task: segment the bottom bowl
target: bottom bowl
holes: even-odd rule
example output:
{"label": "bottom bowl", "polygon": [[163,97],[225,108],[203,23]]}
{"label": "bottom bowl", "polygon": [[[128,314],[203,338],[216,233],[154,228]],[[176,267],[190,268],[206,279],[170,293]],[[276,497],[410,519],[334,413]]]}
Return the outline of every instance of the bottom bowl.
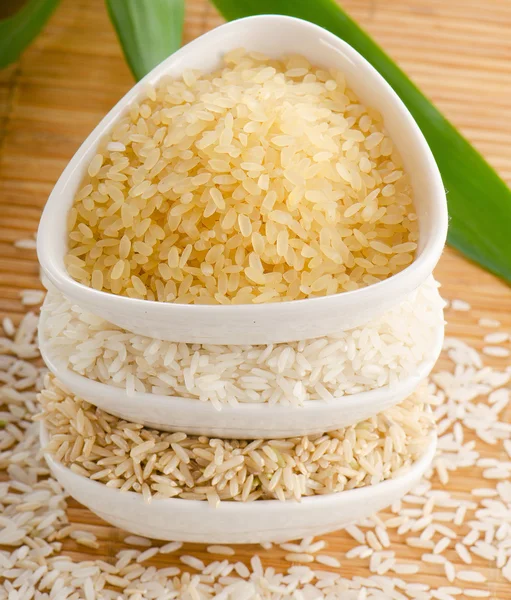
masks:
{"label": "bottom bowl", "polygon": [[[417,484],[432,462],[436,448],[436,435],[432,433],[430,443],[422,457],[408,470],[395,478],[373,485],[341,492],[304,498],[300,501],[259,500],[247,503],[224,500],[216,509],[206,501],[188,500],[176,498],[154,500],[149,504],[144,502],[142,495],[135,492],[123,492],[75,473],[45,453],[45,458],[52,473],[67,492],[76,500],[109,523],[134,534],[156,539],[198,543],[239,544],[270,542],[280,543],[288,540],[320,535],[341,529],[390,505],[401,498]],[[41,422],[41,444],[44,449],[49,440],[46,428]]]}

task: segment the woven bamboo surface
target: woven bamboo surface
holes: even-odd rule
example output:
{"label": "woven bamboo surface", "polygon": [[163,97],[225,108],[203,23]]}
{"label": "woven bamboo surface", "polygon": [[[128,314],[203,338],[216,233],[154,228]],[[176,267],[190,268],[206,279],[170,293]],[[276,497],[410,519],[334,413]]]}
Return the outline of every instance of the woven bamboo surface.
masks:
{"label": "woven bamboo surface", "polygon": [[[18,63],[0,72],[0,316],[10,315],[17,322],[25,309],[20,300],[20,290],[40,287],[35,252],[14,247],[14,240],[29,237],[35,232],[42,207],[61,171],[89,132],[133,83],[101,0],[64,0],[44,31]],[[511,0],[343,0],[343,6],[358,20],[467,136],[508,181],[511,176]],[[483,335],[477,323],[482,316],[498,318],[509,332],[511,328],[511,291],[507,286],[463,259],[452,250],[446,251],[436,271],[445,297],[469,300],[474,310],[469,313],[447,311],[448,332],[480,348]],[[113,556],[123,545],[124,532],[107,525],[77,503],[70,502],[69,519],[92,530],[100,539],[100,549],[90,552],[68,540],[64,552],[76,559]],[[187,0],[185,42],[222,22],[207,0]],[[353,544],[350,538],[341,532],[328,536],[328,553],[340,558],[344,575],[368,575],[367,560],[345,561],[344,552]],[[489,583],[471,586],[491,590],[493,599],[511,598],[511,585],[485,561],[476,557],[472,567],[485,573]],[[488,485],[476,468],[460,470],[452,478],[447,488],[467,498],[473,488]],[[265,564],[285,567],[282,550],[264,551],[258,547],[238,547],[236,556],[243,561],[259,550]],[[448,585],[439,566],[431,564],[410,578],[436,586]],[[391,539],[398,555],[412,560],[420,557],[395,536]],[[204,549],[197,545],[184,548],[186,552],[205,557]],[[178,559],[173,555],[159,558],[154,565],[172,564]],[[492,447],[477,443],[484,456],[492,456]],[[456,564],[460,561],[451,550],[446,555]],[[495,366],[504,367],[506,359],[494,359]]]}

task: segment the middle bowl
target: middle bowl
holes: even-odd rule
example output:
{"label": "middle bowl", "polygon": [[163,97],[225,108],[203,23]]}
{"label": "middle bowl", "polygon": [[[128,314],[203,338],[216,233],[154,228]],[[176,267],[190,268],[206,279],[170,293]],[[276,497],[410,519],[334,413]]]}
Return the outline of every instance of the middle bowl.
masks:
{"label": "middle bowl", "polygon": [[239,403],[235,406],[227,404],[219,411],[210,403],[191,398],[144,393],[128,394],[126,389],[92,380],[73,371],[52,355],[48,340],[44,334],[44,312],[39,329],[39,344],[42,357],[50,370],[72,393],[105,411],[118,417],[164,431],[182,431],[188,434],[203,435],[215,437],[245,439],[262,438],[282,438],[321,433],[346,427],[370,417],[402,401],[409,396],[430,373],[441,351],[444,337],[444,327],[442,321],[435,332],[433,347],[428,357],[419,364],[414,374],[405,378],[394,385],[335,398],[330,401],[320,400],[307,400],[299,407],[265,403]]}

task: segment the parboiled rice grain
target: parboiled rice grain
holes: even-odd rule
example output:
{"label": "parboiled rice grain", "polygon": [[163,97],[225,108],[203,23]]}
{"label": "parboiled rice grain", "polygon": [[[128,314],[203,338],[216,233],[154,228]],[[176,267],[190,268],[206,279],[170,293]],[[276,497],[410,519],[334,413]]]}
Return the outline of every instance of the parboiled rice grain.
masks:
{"label": "parboiled rice grain", "polygon": [[86,285],[115,294],[158,301],[207,304],[256,303],[299,299],[352,290],[386,279],[412,262],[418,241],[417,218],[413,207],[411,185],[378,111],[364,106],[347,86],[343,74],[313,67],[301,56],[276,60],[235,51],[225,56],[222,68],[211,73],[187,72],[183,81],[166,77],[130,107],[101,143],[68,215],[69,247],[66,263],[69,275]]}

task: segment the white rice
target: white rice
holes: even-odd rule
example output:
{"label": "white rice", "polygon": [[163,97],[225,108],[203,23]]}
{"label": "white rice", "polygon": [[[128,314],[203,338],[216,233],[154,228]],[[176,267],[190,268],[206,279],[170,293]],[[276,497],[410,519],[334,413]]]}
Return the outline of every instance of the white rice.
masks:
{"label": "white rice", "polygon": [[26,238],[22,239],[19,239],[14,241],[14,245],[16,248],[23,249],[35,250],[37,246],[36,241],[36,239]]}
{"label": "white rice", "polygon": [[328,555],[320,554],[315,557],[315,561],[320,564],[330,567],[335,568],[340,568],[341,564],[339,560],[332,556]]}
{"label": "white rice", "polygon": [[234,549],[228,546],[220,545],[211,545],[206,548],[207,552],[211,554],[230,556],[234,556],[236,552]]}
{"label": "white rice", "polygon": [[453,310],[457,311],[466,312],[470,310],[471,309],[471,305],[467,302],[464,300],[458,299],[454,299],[450,302],[450,306]]}
{"label": "white rice", "polygon": [[147,546],[145,547],[151,546],[151,541],[150,539],[139,536],[134,535],[130,535],[124,538],[124,543],[131,545],[138,546]]}
{"label": "white rice", "polygon": [[307,400],[328,399],[393,385],[416,373],[419,363],[430,358],[443,318],[443,302],[439,295],[436,282],[429,280],[400,305],[364,327],[332,336],[286,344],[254,346],[228,346],[175,343],[156,340],[127,332],[83,310],[64,299],[60,293],[53,291],[49,293],[42,311],[45,335],[51,355],[72,370],[91,379],[135,392],[147,392],[210,401],[218,408],[227,403],[276,403],[300,405]]}
{"label": "white rice", "polygon": [[501,326],[501,322],[498,320],[490,318],[480,318],[478,322],[479,325],[483,327],[492,328],[496,328]]}
{"label": "white rice", "polygon": [[45,298],[46,292],[42,290],[32,289],[27,289],[20,292],[22,304],[26,306],[32,306],[41,304]]}
{"label": "white rice", "polygon": [[[220,557],[210,562],[200,555],[213,575],[186,573],[173,555],[164,558],[166,567],[156,557],[141,565],[135,561],[149,547],[144,538],[143,547],[113,551],[108,563],[92,551],[88,561],[72,559],[63,543],[77,527],[69,525],[65,493],[38,456],[38,432],[30,417],[38,411],[35,398],[44,370],[39,367],[35,333],[37,318],[29,313],[15,332],[8,324],[0,343],[0,421],[4,424],[0,432],[0,568],[0,598],[72,599],[125,599],[235,600],[269,596],[272,600],[325,598],[349,600],[434,599],[454,597],[481,598],[495,597],[494,581],[498,581],[499,598],[508,592],[511,581],[511,530],[505,517],[511,513],[511,484],[505,480],[491,480],[468,496],[459,479],[472,475],[478,464],[507,471],[506,447],[511,445],[511,430],[505,410],[509,405],[510,367],[495,368],[485,364],[479,353],[458,339],[447,340],[442,368],[436,371],[430,391],[435,393],[434,415],[439,431],[439,452],[449,478],[455,481],[444,488],[433,471],[409,494],[391,508],[329,538],[345,568],[341,574],[336,567],[320,563],[318,553],[313,563],[278,568],[263,566],[272,559],[263,552],[245,563]],[[445,563],[427,567],[413,547],[424,547],[428,553],[450,531],[472,552],[485,552],[485,573],[491,574],[491,582],[455,583],[456,567],[442,555],[434,555]],[[367,532],[374,531],[382,543],[378,528],[382,527],[391,540],[391,555],[377,554],[365,543]],[[427,576],[408,574],[397,576],[391,570],[394,565],[406,564],[410,554]],[[149,541],[163,553],[180,552],[182,544],[176,541],[165,544]],[[482,579],[478,559],[469,574],[461,577]],[[345,566],[356,545],[365,547],[356,551],[356,563]],[[454,522],[461,506],[466,513],[462,526]],[[80,522],[79,529],[92,534],[97,528]],[[239,551],[242,557],[254,550],[246,546]],[[186,554],[193,555],[197,547],[185,547]],[[37,526],[44,521],[50,523],[42,532]],[[486,442],[488,438],[493,439],[491,456]],[[382,573],[370,571],[371,561]],[[317,543],[307,539],[307,549]],[[408,515],[404,511],[419,511]]]}
{"label": "white rice", "polygon": [[496,357],[501,357],[505,358],[510,356],[511,352],[509,349],[498,346],[484,346],[482,351],[484,355]]}

